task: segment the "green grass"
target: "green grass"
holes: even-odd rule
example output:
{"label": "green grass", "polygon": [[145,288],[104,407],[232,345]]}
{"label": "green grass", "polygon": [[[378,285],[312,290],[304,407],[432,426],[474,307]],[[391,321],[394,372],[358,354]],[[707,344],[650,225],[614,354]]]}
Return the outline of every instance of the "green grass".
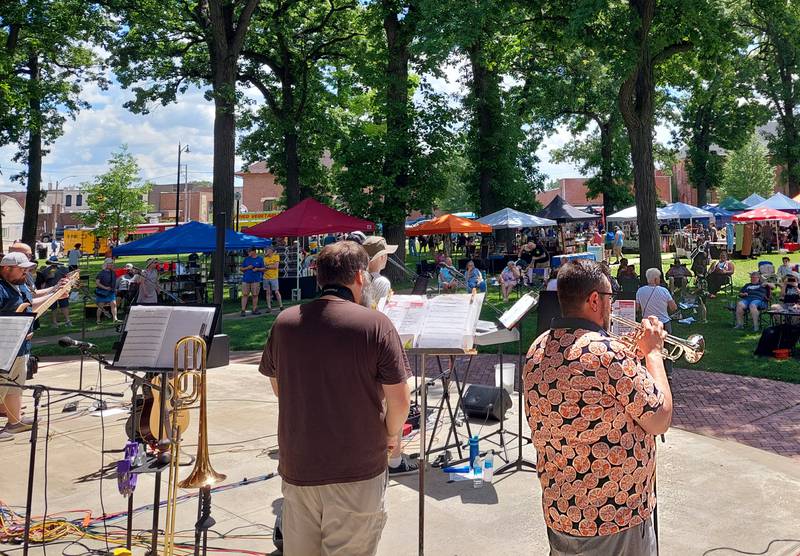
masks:
{"label": "green grass", "polygon": [[[760,336],[757,332],[733,330],[731,312],[725,308],[735,299],[722,296],[707,302],[709,323],[686,326],[675,323],[673,334],[685,338],[691,334],[702,334],[706,341],[706,354],[696,366],[678,361],[677,366],[731,374],[768,378],[787,382],[800,383],[800,361],[793,359],[781,361],[768,357],[758,357],[752,354]],[[235,351],[263,349],[269,329],[274,321],[276,314],[257,317],[225,319],[223,326],[224,332],[230,336],[231,349]],[[749,280],[748,273],[756,268],[759,260],[769,260],[779,267],[782,255],[774,254],[748,260],[735,260],[736,269],[733,281],[737,289]],[[482,320],[496,321],[496,314],[489,304],[502,311],[506,309],[517,299],[514,295],[510,304],[503,303],[497,287],[490,287],[481,315]],[[536,336],[537,315],[531,315],[524,320],[521,330],[524,351]],[[69,333],[75,337],[81,332],[79,326],[68,330],[62,327],[54,331],[49,323],[49,316],[42,319],[42,328],[36,333],[39,337]],[[34,353],[40,355],[74,355],[74,350],[66,350],[56,346],[34,346]],[[115,337],[90,339],[98,345],[104,353],[111,353]],[[226,300],[224,313],[238,312],[238,302]],[[92,273],[98,271],[103,260],[97,259],[89,262],[89,268]],[[73,322],[80,323],[80,304],[72,307]],[[394,285],[399,294],[409,290],[410,282]],[[479,349],[480,353],[497,353],[497,346],[486,346]],[[504,346],[504,353],[517,354],[517,345]],[[87,321],[87,329],[90,333],[98,328],[93,321]],[[665,271],[673,256],[665,254],[663,258]],[[144,263],[132,257],[120,262]],[[792,256],[792,262],[800,262],[800,255]],[[417,258],[409,260],[409,268],[413,268]],[[628,256],[633,262],[638,265],[637,256]],[[100,328],[108,328],[112,326],[105,321]]]}

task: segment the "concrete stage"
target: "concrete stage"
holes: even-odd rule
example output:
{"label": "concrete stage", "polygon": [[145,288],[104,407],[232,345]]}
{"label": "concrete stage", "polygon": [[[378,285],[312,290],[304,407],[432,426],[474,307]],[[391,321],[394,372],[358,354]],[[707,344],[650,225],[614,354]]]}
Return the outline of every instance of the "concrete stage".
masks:
{"label": "concrete stage", "polygon": [[[772,555],[797,555],[800,551],[800,467],[797,460],[736,443],[675,429],[668,433],[666,444],[658,443],[658,482],[661,555],[701,555],[712,549],[715,556],[734,556],[736,550]],[[427,474],[426,523],[426,553],[442,555],[485,555],[548,554],[546,536],[541,514],[539,482],[533,473],[524,471],[497,477],[493,484],[475,490],[469,482],[447,484],[447,478],[435,468]],[[229,367],[209,371],[208,402],[211,462],[216,470],[228,475],[225,485],[277,471],[277,403],[265,379],[257,373],[257,357],[237,356]],[[59,514],[67,510],[90,509],[95,517],[101,513],[99,470],[121,458],[119,453],[101,454],[103,434],[100,417],[88,414],[90,401],[81,401],[78,413],[60,413],[63,404],[55,394],[50,417],[48,459],[45,463],[46,410],[43,414],[36,470],[34,514],[43,514],[45,502],[45,476],[48,514]],[[280,493],[279,477],[217,492],[213,497],[214,532],[231,536],[210,535],[209,546],[270,554],[274,550],[271,535]],[[381,556],[417,554],[417,475],[390,482],[388,493],[389,519],[379,548]],[[0,500],[24,514],[28,459],[28,434],[0,445]],[[79,384],[77,361],[43,361],[34,383],[73,388]],[[105,450],[120,450],[125,444],[125,414],[105,417]],[[103,503],[108,514],[126,510],[126,500],[117,492],[115,471],[109,470],[102,482]],[[197,506],[193,500],[178,504],[177,530],[182,531],[178,541],[191,541]],[[153,475],[143,475],[135,493],[135,508],[152,502]],[[120,373],[103,371],[103,390],[126,393],[128,387]],[[193,411],[182,451],[193,456],[196,449],[197,411]],[[48,546],[46,554],[81,554],[86,548],[61,543]],[[152,514],[148,510],[135,515],[135,527],[150,531]],[[98,384],[96,364],[87,363],[83,386]],[[516,430],[517,409],[515,396],[513,409],[507,414],[509,429]],[[0,545],[0,554],[22,554],[20,546]],[[442,396],[440,384],[431,389],[431,406]],[[124,520],[109,522],[109,530],[117,536]],[[103,541],[83,540],[85,547],[105,548]],[[408,441],[405,452],[418,452],[418,441]],[[533,461],[535,451],[527,445],[524,455]],[[764,552],[773,539],[795,539],[789,542],[777,542]],[[109,409],[119,405],[116,398],[108,398]],[[28,397],[25,403],[32,412],[32,400]],[[145,549],[135,548],[133,554],[143,554]],[[31,552],[43,555],[41,546]],[[191,468],[182,467],[182,478]],[[485,426],[484,433],[497,425]]]}

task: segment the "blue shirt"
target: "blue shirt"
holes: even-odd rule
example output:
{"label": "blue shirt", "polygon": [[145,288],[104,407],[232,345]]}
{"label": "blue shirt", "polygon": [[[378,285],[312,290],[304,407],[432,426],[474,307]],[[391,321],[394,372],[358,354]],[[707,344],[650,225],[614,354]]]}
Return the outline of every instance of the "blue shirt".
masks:
{"label": "blue shirt", "polygon": [[[30,303],[32,300],[32,294],[26,285],[22,284],[16,287],[3,280],[0,279],[0,313],[12,313],[16,312],[16,308],[23,303]],[[29,354],[32,346],[30,340],[25,339],[22,344],[17,355],[22,356]],[[29,307],[23,312],[28,313],[33,313],[32,309]]]}
{"label": "blue shirt", "polygon": [[[261,282],[263,277],[263,272],[258,272],[252,269],[243,271],[242,282],[251,283]],[[241,266],[244,267],[252,266],[256,268],[264,268],[264,262],[262,257],[246,257]]]}
{"label": "blue shirt", "polygon": [[480,271],[476,267],[472,271],[467,273],[466,278],[468,289],[478,288],[481,281],[482,275]]}

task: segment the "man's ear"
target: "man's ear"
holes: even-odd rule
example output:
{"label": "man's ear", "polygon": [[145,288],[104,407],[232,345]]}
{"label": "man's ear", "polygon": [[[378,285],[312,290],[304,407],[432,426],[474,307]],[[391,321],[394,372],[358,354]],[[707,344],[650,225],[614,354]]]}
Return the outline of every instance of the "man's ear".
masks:
{"label": "man's ear", "polygon": [[362,271],[360,271],[356,273],[355,278],[355,283],[359,286],[363,286],[364,282],[364,276]]}

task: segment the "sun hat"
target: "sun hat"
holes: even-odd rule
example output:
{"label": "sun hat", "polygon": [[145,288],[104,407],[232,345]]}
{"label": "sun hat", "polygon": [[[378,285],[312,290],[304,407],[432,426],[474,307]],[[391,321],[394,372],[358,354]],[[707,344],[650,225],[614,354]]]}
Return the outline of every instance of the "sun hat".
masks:
{"label": "sun hat", "polygon": [[398,245],[391,245],[387,244],[385,238],[378,236],[370,236],[365,239],[362,245],[367,252],[371,260],[372,260],[381,255],[387,254],[392,254],[396,252],[398,248]]}
{"label": "sun hat", "polygon": [[5,255],[0,262],[0,266],[12,266],[20,267],[26,269],[31,268],[36,266],[36,263],[30,261],[26,255],[22,253],[17,252],[13,252]]}

